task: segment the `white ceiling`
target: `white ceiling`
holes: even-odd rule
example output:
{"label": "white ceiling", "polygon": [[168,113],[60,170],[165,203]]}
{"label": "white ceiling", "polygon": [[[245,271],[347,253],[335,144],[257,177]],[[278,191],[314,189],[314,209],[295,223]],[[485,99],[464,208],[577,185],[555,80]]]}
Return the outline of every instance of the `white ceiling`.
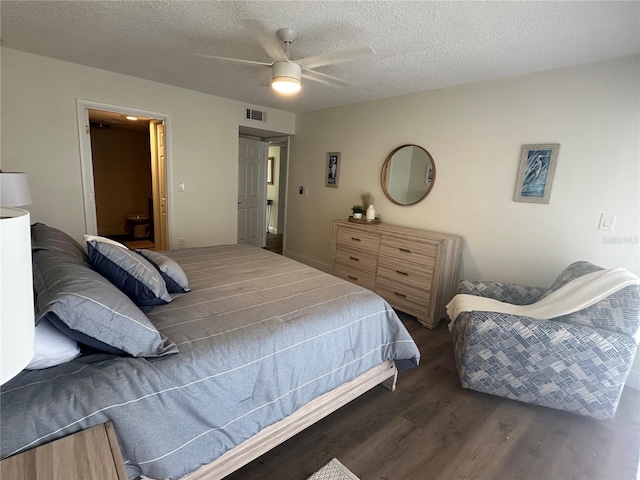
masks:
{"label": "white ceiling", "polygon": [[[419,1],[29,1],[0,1],[2,46],[51,57],[295,113],[491,79],[502,78],[640,53],[640,2],[532,1],[519,2]],[[376,53],[361,60],[322,67],[316,70],[349,81],[350,87],[335,87],[303,79],[303,90],[295,97],[281,97],[269,88],[269,68],[220,61],[193,56],[200,53],[270,62],[270,58],[247,30],[245,19],[261,19],[274,34],[282,26],[297,29],[300,38],[291,46],[293,59],[369,45]]]}

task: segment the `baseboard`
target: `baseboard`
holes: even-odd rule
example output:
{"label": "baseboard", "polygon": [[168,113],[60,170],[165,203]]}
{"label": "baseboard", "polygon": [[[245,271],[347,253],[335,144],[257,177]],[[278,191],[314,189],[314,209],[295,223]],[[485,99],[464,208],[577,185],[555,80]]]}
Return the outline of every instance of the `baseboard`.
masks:
{"label": "baseboard", "polygon": [[327,273],[331,273],[331,265],[323,263],[311,258],[287,250],[284,254],[284,256],[288,257],[305,264]]}
{"label": "baseboard", "polygon": [[633,388],[637,390],[640,390],[640,372],[630,371],[625,384],[627,386]]}

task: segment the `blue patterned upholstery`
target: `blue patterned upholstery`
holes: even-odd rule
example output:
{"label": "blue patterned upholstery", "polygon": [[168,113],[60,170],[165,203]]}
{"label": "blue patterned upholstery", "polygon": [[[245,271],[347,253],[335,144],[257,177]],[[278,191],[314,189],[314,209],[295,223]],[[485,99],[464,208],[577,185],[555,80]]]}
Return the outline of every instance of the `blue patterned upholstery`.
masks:
{"label": "blue patterned upholstery", "polygon": [[[640,319],[640,286],[632,285],[622,289],[594,305],[578,312],[551,320],[540,320],[494,312],[467,312],[460,314],[453,327],[453,347],[460,381],[463,387],[503,397],[602,419],[613,418],[637,349],[633,336],[638,331]],[[548,290],[501,283],[461,282],[458,292],[483,296],[518,305],[530,304],[573,279],[602,268],[586,262],[576,262],[563,271]]]}

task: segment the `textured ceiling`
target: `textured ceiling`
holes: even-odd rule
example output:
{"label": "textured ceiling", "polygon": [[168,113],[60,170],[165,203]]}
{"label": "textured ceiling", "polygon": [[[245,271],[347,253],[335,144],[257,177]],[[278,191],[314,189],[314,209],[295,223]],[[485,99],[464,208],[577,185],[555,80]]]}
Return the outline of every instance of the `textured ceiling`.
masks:
{"label": "textured ceiling", "polygon": [[[0,1],[2,46],[12,48],[260,105],[296,113],[478,81],[501,78],[640,53],[640,2],[547,2],[312,1]],[[194,56],[200,53],[270,62],[269,57],[247,30],[245,19],[259,19],[274,33],[283,26],[297,29],[300,38],[291,46],[294,59],[367,45],[376,53],[360,60],[317,68],[321,72],[348,81],[349,87],[335,87],[303,79],[303,90],[295,97],[281,97],[269,88],[270,73],[267,67],[231,63]]]}

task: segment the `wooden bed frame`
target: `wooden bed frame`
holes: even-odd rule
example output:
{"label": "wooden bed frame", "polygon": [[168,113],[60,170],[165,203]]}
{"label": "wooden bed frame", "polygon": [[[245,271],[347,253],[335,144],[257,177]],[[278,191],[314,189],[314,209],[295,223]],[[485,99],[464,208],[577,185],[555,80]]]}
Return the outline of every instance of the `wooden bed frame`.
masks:
{"label": "wooden bed frame", "polygon": [[286,418],[262,430],[254,436],[228,451],[210,464],[204,465],[197,470],[183,477],[182,480],[218,480],[230,474],[293,436],[381,383],[391,391],[395,390],[397,375],[397,370],[393,361],[385,361],[356,378],[313,400]]}

